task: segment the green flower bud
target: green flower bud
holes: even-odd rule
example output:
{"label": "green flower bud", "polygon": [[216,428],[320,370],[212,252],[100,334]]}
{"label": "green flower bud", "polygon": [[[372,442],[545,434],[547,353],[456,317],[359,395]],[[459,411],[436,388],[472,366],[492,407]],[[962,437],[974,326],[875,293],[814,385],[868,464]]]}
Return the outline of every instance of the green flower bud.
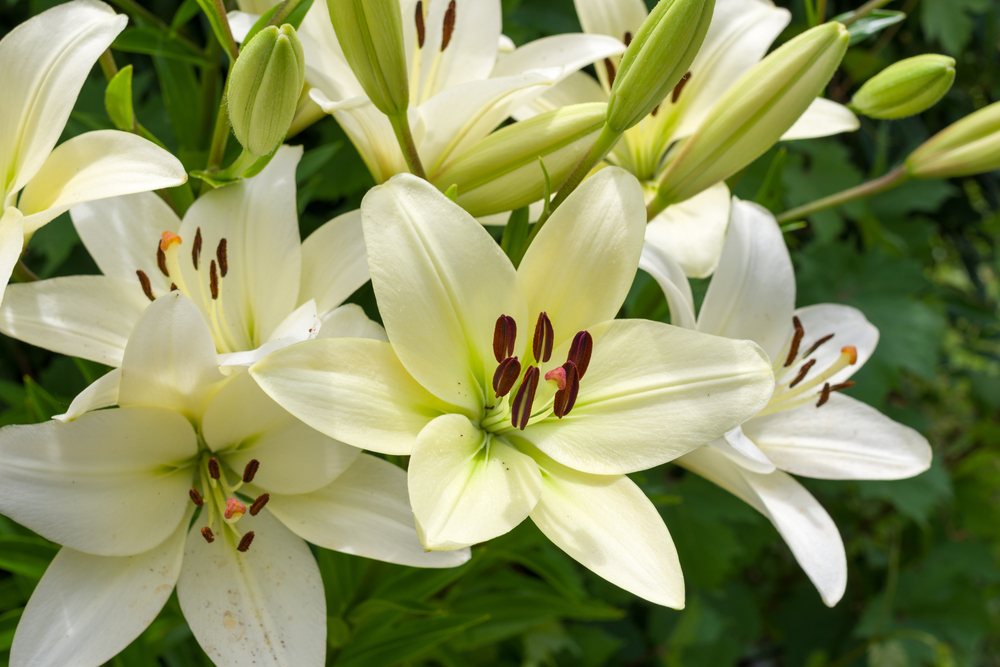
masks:
{"label": "green flower bud", "polygon": [[805,32],[776,50],[743,75],[713,106],[697,130],[685,143],[662,177],[656,197],[650,206],[650,212],[656,214],[670,204],[686,200],[738,172],[768,150],[798,119],[822,91],[836,70],[848,47],[850,36],[844,25],[831,21]]}
{"label": "green flower bud", "polygon": [[937,103],[950,90],[955,78],[955,59],[941,55],[930,54],[910,58],[891,65],[865,83],[851,101],[849,107],[856,112],[872,118],[883,119],[896,119],[920,113]]}
{"label": "green flower bud", "polygon": [[640,122],[674,89],[687,72],[704,40],[713,15],[716,0],[660,0],[642,24],[623,55],[611,89],[608,105],[607,122],[610,129],[620,134]]}
{"label": "green flower bud", "polygon": [[433,175],[431,182],[442,191],[457,184],[457,203],[475,217],[519,209],[543,198],[544,180],[539,158],[543,161],[553,186],[562,183],[584,156],[588,154],[604,124],[606,109],[605,103],[591,103],[563,107],[505,127],[493,133],[470,148]]}
{"label": "green flower bud", "polygon": [[960,120],[941,131],[916,149],[906,160],[907,173],[917,178],[944,178],[959,177],[988,172],[1000,169],[1000,102],[988,106]]}
{"label": "green flower bud", "polygon": [[327,0],[330,16],[338,41],[351,68],[368,97],[380,112],[390,116],[398,116],[406,112],[409,102],[409,89],[400,4],[399,0]]}
{"label": "green flower bud", "polygon": [[246,151],[255,156],[269,155],[283,139],[294,117],[305,78],[303,48],[293,27],[285,23],[281,28],[273,26],[263,29],[246,44],[232,68],[227,95],[228,112],[235,136]]}

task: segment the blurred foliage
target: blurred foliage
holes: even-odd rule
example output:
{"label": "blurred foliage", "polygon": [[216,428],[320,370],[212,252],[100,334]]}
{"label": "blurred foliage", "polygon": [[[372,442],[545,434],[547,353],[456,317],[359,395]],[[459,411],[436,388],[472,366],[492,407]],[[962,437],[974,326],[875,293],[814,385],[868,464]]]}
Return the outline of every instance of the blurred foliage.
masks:
{"label": "blurred foliage", "polygon": [[[771,525],[755,511],[716,487],[669,465],[633,476],[660,509],[676,541],[687,581],[687,609],[676,611],[650,605],[594,576],[547,542],[528,521],[508,535],[474,549],[471,562],[453,570],[418,570],[315,549],[327,585],[329,664],[362,667],[397,665],[512,666],[823,667],[1000,666],[1000,278],[1000,179],[996,173],[962,179],[911,183],[882,195],[812,216],[807,226],[791,226],[786,236],[798,271],[798,305],[831,301],[856,305],[881,329],[881,343],[851,393],[930,437],[935,453],[935,466],[915,479],[896,482],[826,482],[802,480],[838,522],[849,558],[848,593],[834,609],[827,609]],[[887,8],[907,12],[906,20],[854,44],[829,89],[829,97],[842,102],[868,78],[894,60],[928,52],[945,52],[958,58],[957,84],[940,104],[920,116],[893,122],[862,121],[861,130],[848,136],[790,143],[772,150],[731,181],[734,193],[780,212],[885,173],[925,137],[1000,97],[997,0],[897,0]],[[203,167],[221,88],[223,59],[194,0],[145,0],[137,17],[132,0],[111,0],[135,19],[115,44],[118,65],[132,64],[136,119],[194,170]],[[4,337],[0,351],[0,424],[35,423],[64,410],[71,398],[104,371],[93,363],[61,357]],[[355,208],[372,181],[355,150],[329,117],[293,139],[307,148],[298,170],[298,199],[303,236],[338,213]],[[4,665],[21,610],[58,547],[0,516],[0,665]],[[124,667],[210,665],[184,622],[175,595],[151,628],[109,664]],[[41,277],[97,272],[65,214],[33,236],[26,262]],[[546,35],[579,30],[571,0],[503,0],[505,31],[517,44]],[[95,67],[63,137],[113,125],[104,108],[104,79]],[[649,277],[639,273],[622,315],[668,319],[667,305]],[[0,33],[54,4],[56,0],[0,0]],[[806,28],[806,13],[800,0],[787,0],[794,17],[782,40]],[[377,318],[370,286],[352,297]],[[848,11],[863,3],[830,0],[827,15]]]}

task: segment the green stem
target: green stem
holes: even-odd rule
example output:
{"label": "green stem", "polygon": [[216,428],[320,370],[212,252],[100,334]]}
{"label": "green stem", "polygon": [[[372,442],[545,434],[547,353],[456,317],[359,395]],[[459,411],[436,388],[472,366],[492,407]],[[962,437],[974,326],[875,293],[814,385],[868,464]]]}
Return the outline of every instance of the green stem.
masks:
{"label": "green stem", "polygon": [[879,178],[841,192],[812,202],[785,212],[777,217],[778,224],[804,218],[817,212],[877,194],[897,186],[907,181],[910,178],[905,166],[901,166]]}
{"label": "green stem", "polygon": [[118,69],[111,51],[109,47],[100,57],[99,62],[103,74],[107,81],[111,81],[117,73]]}
{"label": "green stem", "polygon": [[285,0],[280,7],[272,16],[268,21],[267,26],[280,26],[287,18],[304,0]]}
{"label": "green stem", "polygon": [[388,116],[393,128],[407,165],[411,173],[421,178],[426,180],[427,176],[422,165],[412,134],[405,111],[398,115]]}
{"label": "green stem", "polygon": [[19,259],[13,270],[12,276],[16,281],[21,283],[38,281],[40,278],[25,265],[23,259]]}
{"label": "green stem", "polygon": [[[169,25],[150,11],[133,0],[108,0],[113,4],[123,11],[127,15],[134,19],[137,23],[144,24],[159,28],[165,31],[171,29]],[[202,49],[192,41],[174,30],[174,36],[179,40],[183,42],[197,53],[202,53]]]}
{"label": "green stem", "polygon": [[223,0],[214,0],[214,4],[219,15],[221,24],[224,30],[224,34],[226,38],[226,42],[222,44],[228,55],[231,63],[237,59],[239,54],[239,48],[232,34]]}
{"label": "green stem", "polygon": [[816,6],[816,15],[817,25],[821,23],[825,22],[827,0],[818,0]]}
{"label": "green stem", "polygon": [[[229,78],[226,83],[213,130],[208,159],[205,171],[210,173],[218,169],[221,165],[225,152],[230,132],[230,124],[226,99]],[[200,189],[200,195],[205,193],[212,188],[208,184],[203,182]]]}
{"label": "green stem", "polygon": [[870,0],[853,12],[848,18],[843,21],[843,25],[848,26],[865,17],[874,11],[890,3],[893,0]]}

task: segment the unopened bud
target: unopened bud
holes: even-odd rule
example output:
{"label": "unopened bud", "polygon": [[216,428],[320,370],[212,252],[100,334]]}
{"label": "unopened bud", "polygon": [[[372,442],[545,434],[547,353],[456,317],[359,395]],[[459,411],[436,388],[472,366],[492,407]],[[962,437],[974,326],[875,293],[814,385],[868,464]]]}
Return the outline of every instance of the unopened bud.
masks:
{"label": "unopened bud", "polygon": [[400,5],[399,0],[327,0],[331,20],[339,42],[347,61],[366,94],[376,108],[386,115],[395,116],[405,113],[409,102],[409,90]]}
{"label": "unopened bud", "polygon": [[483,216],[521,208],[543,197],[544,181],[538,159],[542,159],[553,186],[562,183],[584,156],[588,154],[604,124],[606,105],[601,102],[564,107],[500,129],[474,145],[432,176],[431,181],[441,190],[457,184],[457,203],[474,216]]}
{"label": "unopened bud", "polygon": [[686,200],[740,171],[774,145],[798,119],[822,91],[836,70],[848,47],[850,36],[844,25],[832,22],[820,25],[796,37],[769,55],[747,72],[719,99],[667,169],[660,183],[656,199],[651,203],[650,211],[655,213],[674,203]]}
{"label": "unopened bud", "polygon": [[906,160],[907,172],[917,178],[944,178],[959,177],[988,172],[1000,169],[1000,102],[988,106],[960,120],[941,131],[916,149]]}
{"label": "unopened bud", "polygon": [[640,122],[674,89],[688,71],[705,38],[714,12],[715,0],[660,0],[640,27],[623,55],[611,89],[607,114],[607,123],[610,129],[620,134]]}
{"label": "unopened bud", "polygon": [[293,119],[304,82],[304,57],[301,43],[293,27],[286,24],[279,28],[274,26],[264,28],[245,45],[232,69],[227,95],[228,111],[234,134],[246,151],[255,156],[269,155],[283,139]]}
{"label": "unopened bud", "polygon": [[856,112],[875,119],[896,119],[920,113],[937,103],[950,90],[955,78],[955,59],[943,55],[927,54],[906,59],[888,67],[864,84],[851,101],[849,107]]}

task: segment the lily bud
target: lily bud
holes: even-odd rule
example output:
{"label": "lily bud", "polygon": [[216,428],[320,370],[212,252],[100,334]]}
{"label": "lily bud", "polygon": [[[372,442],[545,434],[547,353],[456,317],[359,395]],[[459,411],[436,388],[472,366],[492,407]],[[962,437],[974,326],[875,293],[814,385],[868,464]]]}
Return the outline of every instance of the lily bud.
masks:
{"label": "lily bud", "polygon": [[716,0],[660,0],[642,24],[623,55],[611,89],[608,105],[607,122],[609,128],[620,134],[640,122],[673,90],[687,72],[704,40],[713,15]]}
{"label": "lily bud", "polygon": [[431,182],[441,190],[457,184],[458,195],[457,203],[475,217],[518,209],[543,198],[544,178],[538,160],[542,159],[552,184],[562,183],[584,156],[588,154],[604,124],[606,109],[605,103],[590,103],[564,107],[500,129],[474,145],[432,176]]}
{"label": "lily bud", "polygon": [[409,89],[400,5],[399,0],[327,0],[330,16],[338,41],[351,68],[368,97],[377,109],[388,116],[398,116],[406,112],[409,102]]}
{"label": "lily bud", "polygon": [[838,22],[823,24],[805,32],[776,50],[743,75],[713,106],[697,130],[686,142],[661,179],[656,199],[650,204],[650,212],[655,213],[674,203],[688,199],[738,172],[772,147],[798,119],[822,91],[836,70],[848,47],[850,36],[846,28]]}
{"label": "lily bud", "polygon": [[941,131],[915,150],[907,159],[905,164],[909,174],[917,178],[951,178],[988,172],[1000,169],[1000,102],[988,106],[960,120]]}
{"label": "lily bud", "polygon": [[263,29],[246,44],[233,66],[227,92],[227,101],[230,120],[236,137],[247,152],[256,156],[269,155],[283,139],[293,119],[305,80],[303,48],[293,26],[286,24],[279,28],[272,26]]}
{"label": "lily bud", "polygon": [[943,55],[929,54],[906,59],[888,67],[864,84],[851,101],[849,107],[856,112],[872,118],[883,119],[896,119],[920,113],[937,103],[950,90],[955,78],[955,59]]}

